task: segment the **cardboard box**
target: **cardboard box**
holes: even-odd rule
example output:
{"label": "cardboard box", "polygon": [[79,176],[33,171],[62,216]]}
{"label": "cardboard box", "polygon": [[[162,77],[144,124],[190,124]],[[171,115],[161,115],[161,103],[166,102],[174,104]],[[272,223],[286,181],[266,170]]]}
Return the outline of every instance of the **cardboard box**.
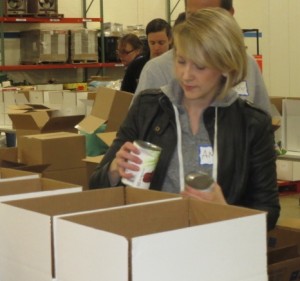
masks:
{"label": "cardboard box", "polygon": [[288,159],[280,158],[278,158],[276,162],[277,177],[279,180],[294,181],[299,181],[300,179],[300,161]]}
{"label": "cardboard box", "polygon": [[70,33],[70,62],[72,63],[85,62],[98,62],[98,32],[97,30],[85,29],[73,29],[69,31]]}
{"label": "cardboard box", "polygon": [[82,186],[84,190],[88,189],[88,181],[87,168],[85,165],[84,167],[72,168],[68,169],[54,170],[46,170],[42,172],[43,177],[71,183],[76,184]]}
{"label": "cardboard box", "polygon": [[16,134],[18,146],[20,141],[20,137],[24,135],[29,135],[61,131],[76,132],[75,125],[83,119],[85,115],[61,116],[55,116],[52,109],[50,109],[44,106],[40,106],[40,108],[37,108],[37,105],[31,106],[30,104],[29,109],[18,110],[14,110],[9,113],[9,117],[11,118],[13,124],[13,128],[16,130]]}
{"label": "cardboard box", "polygon": [[109,146],[111,146],[113,142],[116,137],[117,132],[115,130],[114,132],[110,132],[100,133],[96,135],[103,141],[103,142]]}
{"label": "cardboard box", "polygon": [[275,226],[277,227],[268,233],[268,248],[269,250],[283,248],[289,246],[295,245],[296,244],[300,249],[300,230],[298,229],[291,228],[279,226]]}
{"label": "cardboard box", "polygon": [[284,99],[282,102],[282,138],[282,145],[285,149],[289,151],[300,152],[300,132],[298,128],[299,127],[300,117],[299,109],[300,105],[300,99]]}
{"label": "cardboard box", "polygon": [[127,114],[133,95],[130,93],[115,90],[107,88],[102,87],[98,89],[96,94],[92,109],[91,114],[83,119],[77,126],[80,131],[91,134],[95,132],[102,124],[107,123],[106,132],[117,131],[119,127],[125,118]]}
{"label": "cardboard box", "polygon": [[28,165],[49,164],[47,171],[54,170],[60,170],[83,167],[85,166],[82,160],[85,156],[85,137],[77,133],[61,132],[56,132],[54,133],[40,134],[24,136],[20,139],[20,158],[22,162]]}
{"label": "cardboard box", "polygon": [[185,198],[181,200],[176,200],[120,209],[100,211],[88,214],[70,216],[58,219],[56,223],[56,240],[55,247],[57,256],[56,265],[57,279],[66,281],[93,280],[143,281],[164,280],[168,281],[197,280],[211,281],[215,280],[234,281],[250,280],[267,281],[266,236],[266,217],[265,213],[237,207],[202,202],[198,200]]}
{"label": "cardboard box", "polygon": [[87,157],[82,160],[86,163],[87,174],[87,178],[89,179],[99,163],[101,162],[104,156],[105,155],[97,155],[99,156]]}
{"label": "cardboard box", "polygon": [[63,90],[63,84],[38,84],[40,85],[36,85],[36,89],[40,91],[56,91]]}
{"label": "cardboard box", "polygon": [[1,190],[2,186],[6,186],[9,182],[21,181],[25,179],[35,179],[40,177],[40,175],[36,173],[25,171],[12,169],[10,168],[2,168],[4,167],[0,168],[0,188]]}
{"label": "cardboard box", "polygon": [[268,269],[269,281],[294,280],[300,280],[300,255],[298,247],[295,245],[293,246],[286,247],[279,249],[277,249],[268,253]]}
{"label": "cardboard box", "polygon": [[21,181],[11,181],[6,183],[1,186],[0,191],[0,202],[3,202],[13,200],[38,197],[47,196],[53,194],[61,194],[73,192],[77,192],[82,191],[82,187],[77,185],[45,178],[28,178]]}
{"label": "cardboard box", "polygon": [[[48,281],[52,280],[54,273],[54,256],[56,248],[51,247],[55,244],[53,234],[56,227],[55,219],[60,216],[80,212],[90,212],[97,209],[116,207],[122,208],[126,205],[144,203],[155,200],[177,200],[180,198],[178,195],[155,191],[117,187],[112,188],[93,190],[70,194],[31,199],[12,201],[0,204],[0,219],[1,221],[0,230],[0,264],[1,280],[6,281],[31,281],[35,280],[42,281]],[[89,237],[88,240],[93,240],[93,237]],[[80,280],[90,280],[84,278]]]}
{"label": "cardboard box", "polygon": [[69,42],[68,37],[68,30],[63,30],[62,30],[37,29],[33,30],[20,31],[20,51],[21,49],[20,59],[22,64],[34,64],[52,62],[58,63],[63,63],[67,62],[68,58],[68,46]]}

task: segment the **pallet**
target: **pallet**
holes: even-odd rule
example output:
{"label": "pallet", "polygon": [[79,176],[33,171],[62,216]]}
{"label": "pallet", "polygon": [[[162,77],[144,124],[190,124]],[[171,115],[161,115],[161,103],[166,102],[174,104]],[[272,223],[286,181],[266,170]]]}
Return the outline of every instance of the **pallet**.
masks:
{"label": "pallet", "polygon": [[81,59],[77,59],[79,60],[70,60],[70,63],[73,64],[81,64],[92,63],[96,63],[100,62],[97,60],[85,59],[87,60]]}
{"label": "pallet", "polygon": [[64,18],[64,14],[51,13],[51,12],[49,13],[43,13],[39,14],[33,13],[23,13],[7,14],[4,16],[9,17],[16,17],[33,18]]}
{"label": "pallet", "polygon": [[28,61],[24,62],[21,62],[22,65],[35,65],[46,64],[44,65],[49,64],[65,64],[68,62],[66,61]]}

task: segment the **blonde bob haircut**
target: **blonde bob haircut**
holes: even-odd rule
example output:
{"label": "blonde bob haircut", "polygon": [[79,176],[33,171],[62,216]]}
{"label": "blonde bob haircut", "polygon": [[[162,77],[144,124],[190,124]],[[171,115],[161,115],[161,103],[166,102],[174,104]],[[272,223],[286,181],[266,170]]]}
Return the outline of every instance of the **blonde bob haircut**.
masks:
{"label": "blonde bob haircut", "polygon": [[218,98],[220,99],[224,98],[232,87],[244,80],[247,72],[247,58],[243,36],[241,29],[236,22],[231,14],[227,11],[221,8],[208,8],[206,9],[201,9],[194,13],[185,21],[175,26],[173,35],[174,41],[175,57],[178,49],[183,57],[194,62],[197,66],[210,68],[219,70],[223,74],[223,78],[220,84],[220,90]]}

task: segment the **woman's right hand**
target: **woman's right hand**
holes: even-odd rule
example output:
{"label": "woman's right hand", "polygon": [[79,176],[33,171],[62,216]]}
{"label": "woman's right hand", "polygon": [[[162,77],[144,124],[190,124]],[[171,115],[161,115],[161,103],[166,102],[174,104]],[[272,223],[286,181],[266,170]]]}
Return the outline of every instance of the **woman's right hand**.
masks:
{"label": "woman's right hand", "polygon": [[116,154],[115,158],[111,164],[110,169],[110,177],[111,181],[116,181],[118,178],[118,180],[123,177],[124,178],[129,179],[134,175],[129,171],[139,171],[139,167],[138,165],[142,163],[142,161],[138,156],[140,152],[138,148],[131,142],[125,142]]}

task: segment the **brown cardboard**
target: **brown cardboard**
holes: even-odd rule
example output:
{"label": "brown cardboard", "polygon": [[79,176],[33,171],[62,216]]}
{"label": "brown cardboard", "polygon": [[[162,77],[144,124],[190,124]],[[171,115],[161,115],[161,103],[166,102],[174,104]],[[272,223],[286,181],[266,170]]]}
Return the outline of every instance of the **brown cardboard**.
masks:
{"label": "brown cardboard", "polygon": [[21,182],[25,179],[31,178],[35,178],[35,179],[40,177],[40,174],[27,171],[18,170],[10,168],[2,168],[4,167],[0,168],[0,189],[5,187],[9,186],[11,182],[15,182],[17,181]]}
{"label": "brown cardboard", "polygon": [[269,281],[273,281],[298,280],[300,279],[300,254],[297,245],[289,246],[271,251],[269,251],[268,256],[268,269]]}
{"label": "brown cardboard", "polygon": [[300,229],[288,228],[289,227],[276,226],[276,228],[269,232],[268,235],[268,248],[269,250],[283,248],[289,246],[290,246],[297,244],[300,250]]}
{"label": "brown cardboard", "polygon": [[50,164],[46,171],[55,170],[60,170],[73,168],[84,167],[82,160],[85,156],[85,137],[79,134],[66,132],[54,132],[56,133],[39,134],[23,136],[20,140],[20,158],[21,162],[30,165]]}
{"label": "brown cardboard", "polygon": [[22,105],[10,110],[9,116],[12,121],[13,127],[16,131],[16,135],[18,146],[20,141],[21,136],[28,135],[44,133],[62,131],[77,132],[75,125],[83,119],[84,115],[57,116],[54,115],[55,110],[50,109],[42,105]]}
{"label": "brown cardboard", "polygon": [[107,122],[106,132],[110,132],[118,130],[119,127],[123,121],[126,116],[133,97],[132,93],[125,92],[111,89],[110,88],[100,87],[97,91],[92,109],[91,114],[83,119],[77,126],[78,129],[86,133],[93,133],[97,129],[103,124]]}
{"label": "brown cardboard", "polygon": [[118,132],[114,131],[112,132],[106,132],[97,134],[97,135],[103,142],[109,146],[113,143],[113,141],[116,137],[116,133]]}
{"label": "brown cardboard", "polygon": [[87,178],[89,181],[89,179],[99,163],[101,162],[104,156],[105,155],[98,155],[100,156],[87,157],[82,160],[86,163],[87,174]]}
{"label": "brown cardboard", "polygon": [[84,190],[88,189],[88,182],[87,167],[83,166],[85,167],[72,168],[68,169],[54,170],[47,170],[43,171],[42,176],[48,178],[53,179],[70,183],[77,184],[83,187]]}
{"label": "brown cardboard", "polygon": [[4,168],[13,168],[13,169],[25,171],[37,173],[41,173],[49,166],[48,164],[36,165],[27,165],[18,161],[18,148],[16,147],[1,147],[0,150],[0,166]]}
{"label": "brown cardboard", "polygon": [[5,200],[5,196],[6,196],[19,195],[17,194],[23,195],[27,193],[34,193],[42,191],[50,191],[54,190],[71,188],[78,187],[78,185],[73,184],[54,180],[45,178],[32,178],[30,179],[24,179],[21,181],[14,181],[6,182],[5,184],[1,184],[0,193],[0,197],[1,201]]}

